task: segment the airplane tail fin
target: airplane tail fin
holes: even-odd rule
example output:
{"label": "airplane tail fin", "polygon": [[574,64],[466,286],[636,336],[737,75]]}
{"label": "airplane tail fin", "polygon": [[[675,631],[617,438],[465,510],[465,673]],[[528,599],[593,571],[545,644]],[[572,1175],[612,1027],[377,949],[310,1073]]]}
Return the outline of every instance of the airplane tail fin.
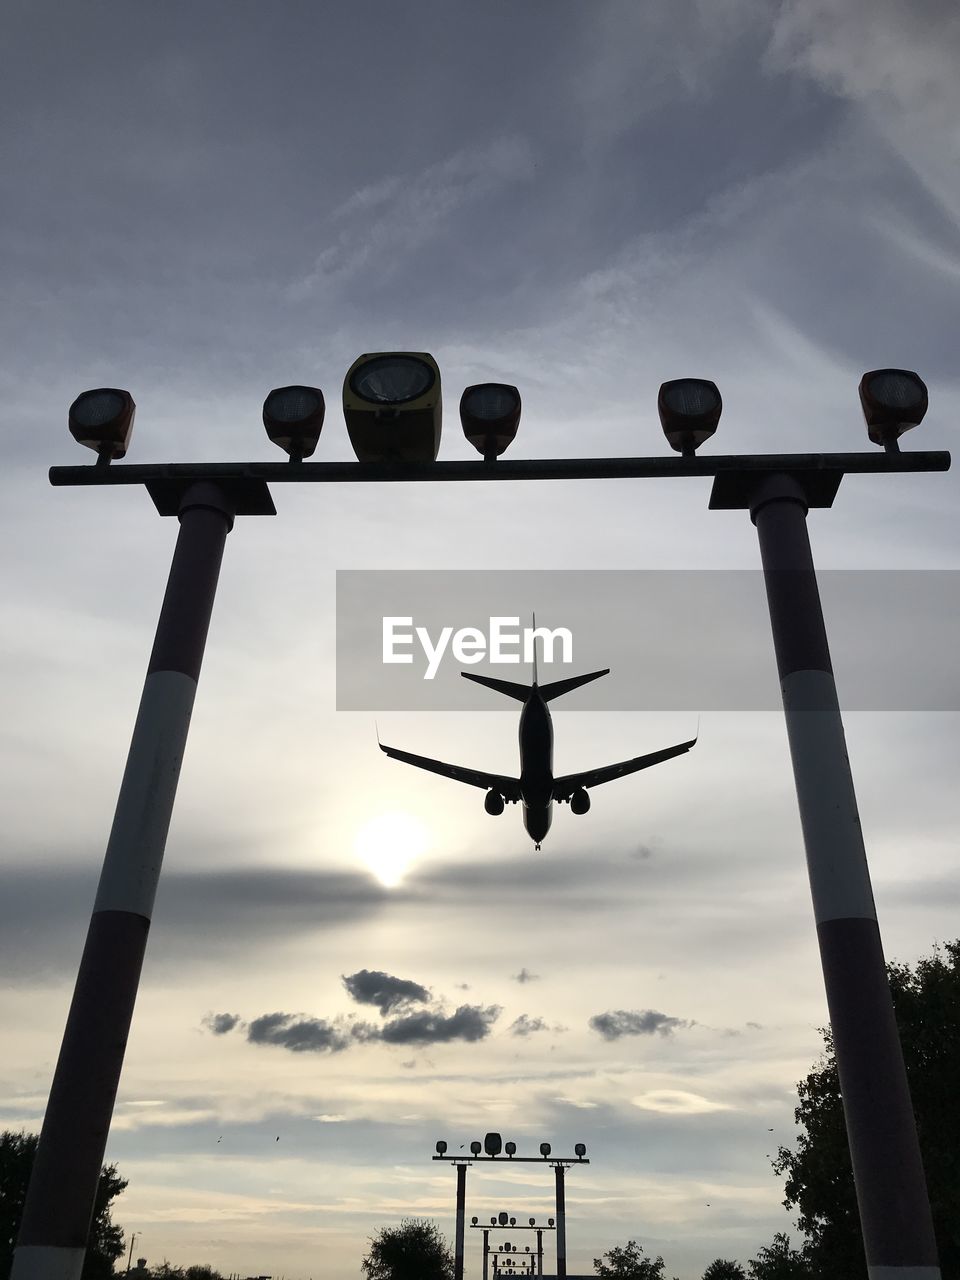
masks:
{"label": "airplane tail fin", "polygon": [[539,687],[540,696],[546,701],[559,697],[573,690],[597,679],[609,673],[609,668],[582,675],[559,680]]}
{"label": "airplane tail fin", "polygon": [[526,685],[464,671],[460,674],[466,678],[524,703],[530,695],[531,687]]}
{"label": "airplane tail fin", "polygon": [[532,653],[532,685],[527,685],[464,671],[460,672],[463,677],[490,688],[514,699],[525,702],[534,689],[538,692],[545,702],[561,696],[609,673],[609,668],[582,675],[559,680],[540,686],[538,680],[536,617],[534,612],[532,616],[534,635]]}

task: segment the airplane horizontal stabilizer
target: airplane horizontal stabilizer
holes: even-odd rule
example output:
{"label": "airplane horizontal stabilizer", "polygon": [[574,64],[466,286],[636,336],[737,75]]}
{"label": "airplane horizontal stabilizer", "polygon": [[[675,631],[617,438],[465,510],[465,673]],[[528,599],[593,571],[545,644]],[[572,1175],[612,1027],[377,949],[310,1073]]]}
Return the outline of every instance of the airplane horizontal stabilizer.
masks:
{"label": "airplane horizontal stabilizer", "polygon": [[539,692],[544,701],[549,701],[605,675],[609,673],[609,668],[587,674],[560,680],[543,685],[539,687]]}
{"label": "airplane horizontal stabilizer", "polygon": [[378,742],[381,750],[390,757],[401,761],[469,785],[498,792],[508,802],[518,801],[521,797],[519,779],[472,769],[409,753]]}
{"label": "airplane horizontal stabilizer", "polygon": [[526,701],[531,692],[531,686],[473,673],[462,671],[461,676],[522,702]]}
{"label": "airplane horizontal stabilizer", "polygon": [[567,801],[575,791],[599,785],[660,763],[689,751],[696,744],[697,738],[689,741],[651,753],[618,763],[557,778],[554,780],[553,798],[558,801]]}

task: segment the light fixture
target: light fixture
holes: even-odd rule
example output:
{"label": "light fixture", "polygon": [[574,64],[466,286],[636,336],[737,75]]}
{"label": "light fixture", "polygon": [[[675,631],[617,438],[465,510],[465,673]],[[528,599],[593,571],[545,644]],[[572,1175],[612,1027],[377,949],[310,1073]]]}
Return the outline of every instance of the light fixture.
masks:
{"label": "light fixture", "polygon": [[577,1142],[574,1149],[577,1157],[582,1159],[586,1154],[586,1148],[583,1142]]}
{"label": "light fixture", "polygon": [[447,1150],[447,1142],[443,1140],[438,1140],[436,1143],[436,1150],[439,1155],[444,1155]]}
{"label": "light fixture", "polygon": [[502,454],[515,438],[521,414],[521,399],[517,387],[508,384],[484,383],[470,386],[465,389],[460,400],[460,418],[465,437],[486,459],[491,460]]}
{"label": "light fixture", "polygon": [[498,1216],[499,1224],[502,1226],[507,1226],[509,1219],[509,1215],[504,1211],[500,1211]]}
{"label": "light fixture", "polygon": [[505,1151],[508,1157],[512,1157],[516,1152],[516,1143],[512,1141],[508,1141],[505,1145]]}
{"label": "light fixture", "polygon": [[315,450],[321,433],[325,409],[324,396],[319,388],[300,385],[292,385],[273,389],[265,399],[262,412],[263,423],[271,441],[290,455],[292,461],[311,456]]}
{"label": "light fixture", "polygon": [[551,1144],[548,1142],[542,1142],[539,1147],[540,1153],[543,1157],[548,1157],[551,1152]]}
{"label": "light fixture", "polygon": [[471,1141],[470,1148],[471,1152],[474,1156],[478,1156],[481,1152],[482,1146],[478,1140]]}
{"label": "light fixture", "polygon": [[499,1155],[502,1149],[502,1141],[500,1133],[490,1132],[485,1135],[484,1144],[484,1149],[487,1155],[493,1157]]}
{"label": "light fixture", "polygon": [[473,1216],[471,1220],[471,1224],[475,1226],[477,1225],[479,1220],[477,1216]]}
{"label": "light fixture", "polygon": [[722,411],[722,400],[716,384],[709,380],[688,378],[669,381],[662,384],[658,393],[657,407],[663,431],[671,447],[686,457],[694,456],[696,449],[714,434]]}
{"label": "light fixture", "polygon": [[909,370],[887,368],[870,371],[864,374],[859,384],[858,390],[870,440],[892,452],[899,451],[898,437],[921,422],[928,408],[927,388],[918,374]]}
{"label": "light fixture", "polygon": [[440,371],[434,358],[427,353],[400,352],[362,354],[350,367],[343,383],[343,409],[350,439],[357,458],[362,462],[415,462],[434,461],[439,450],[442,413]]}
{"label": "light fixture", "polygon": [[135,413],[135,402],[128,391],[115,388],[98,388],[83,392],[74,400],[68,412],[68,427],[75,440],[98,453],[102,463],[107,464],[112,460],[124,457],[129,446]]}

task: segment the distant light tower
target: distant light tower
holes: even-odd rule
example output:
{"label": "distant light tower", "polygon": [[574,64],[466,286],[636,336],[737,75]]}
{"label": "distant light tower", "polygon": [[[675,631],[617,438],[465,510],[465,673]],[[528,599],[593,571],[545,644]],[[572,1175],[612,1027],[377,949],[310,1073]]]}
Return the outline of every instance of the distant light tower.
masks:
{"label": "distant light tower", "polygon": [[480,1230],[483,1234],[483,1280],[488,1280],[488,1257],[497,1252],[489,1249],[489,1232],[498,1226],[503,1229],[509,1227],[510,1231],[535,1231],[537,1238],[536,1251],[530,1251],[530,1258],[536,1262],[536,1270],[529,1273],[543,1276],[543,1232],[555,1230],[555,1221],[552,1217],[547,1220],[547,1225],[537,1224],[535,1217],[530,1217],[527,1225],[518,1223],[515,1218],[510,1218],[506,1212],[500,1212],[500,1215],[490,1218],[490,1226],[480,1224],[477,1216],[472,1219],[471,1228]]}
{"label": "distant light tower", "polygon": [[[447,1143],[441,1140],[436,1143],[436,1154],[432,1159],[452,1162],[458,1169],[455,1259],[455,1280],[463,1280],[463,1245],[466,1165],[476,1162],[495,1161],[502,1163],[550,1163],[555,1169],[557,1201],[557,1274],[563,1280],[566,1276],[565,1212],[564,1191],[564,1170],[571,1165],[589,1164],[584,1143],[576,1143],[574,1157],[551,1157],[551,1143],[541,1142],[539,1157],[516,1157],[516,1142],[507,1142],[504,1147],[500,1133],[487,1133],[483,1144],[475,1140],[470,1143],[470,1158],[459,1156],[446,1156]],[[514,1225],[514,1221],[501,1212],[500,1219],[501,1225]],[[502,1158],[501,1151],[506,1151],[506,1160]]]}

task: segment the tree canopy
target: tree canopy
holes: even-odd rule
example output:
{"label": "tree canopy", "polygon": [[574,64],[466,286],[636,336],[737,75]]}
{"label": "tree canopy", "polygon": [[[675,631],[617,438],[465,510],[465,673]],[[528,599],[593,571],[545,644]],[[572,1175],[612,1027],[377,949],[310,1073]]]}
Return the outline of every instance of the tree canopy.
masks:
{"label": "tree canopy", "polygon": [[706,1267],[701,1280],[747,1280],[746,1273],[739,1262],[718,1258]]}
{"label": "tree canopy", "polygon": [[[791,1249],[788,1237],[783,1233],[776,1233],[773,1242],[770,1246],[760,1249],[756,1258],[748,1263],[749,1280],[811,1280],[814,1274],[802,1251]],[[837,1272],[831,1280],[836,1280],[841,1274],[847,1279],[845,1273]]]}
{"label": "tree canopy", "polygon": [[454,1260],[445,1240],[436,1224],[424,1219],[403,1219],[398,1227],[383,1228],[370,1242],[370,1248],[361,1265],[367,1280],[453,1280]]}
{"label": "tree canopy", "polygon": [[641,1245],[637,1240],[631,1239],[623,1246],[617,1246],[603,1254],[601,1258],[594,1258],[594,1267],[597,1275],[601,1277],[613,1277],[619,1280],[664,1280],[664,1259],[660,1255],[654,1260],[645,1255]]}
{"label": "tree canopy", "polygon": [[[933,956],[921,958],[914,967],[891,963],[887,969],[917,1123],[934,1221],[943,1280],[960,1280],[960,1162],[955,1155],[960,1148],[960,983],[960,940],[935,947]],[[799,1105],[794,1114],[801,1131],[794,1150],[781,1146],[773,1167],[786,1178],[784,1205],[800,1210],[797,1225],[806,1237],[803,1253],[814,1276],[866,1277],[866,1269],[832,1035],[824,1028],[825,1054],[811,1073],[798,1084]],[[769,1274],[779,1280],[780,1271]]]}
{"label": "tree canopy", "polygon": [[[38,1141],[37,1135],[6,1131],[0,1134],[0,1275],[7,1276],[12,1265],[13,1254]],[[108,1165],[101,1170],[94,1209],[94,1213],[81,1280],[106,1280],[114,1275],[113,1266],[124,1250],[123,1233],[112,1221],[111,1210],[112,1201],[126,1188],[128,1182],[119,1176],[115,1165]]]}

